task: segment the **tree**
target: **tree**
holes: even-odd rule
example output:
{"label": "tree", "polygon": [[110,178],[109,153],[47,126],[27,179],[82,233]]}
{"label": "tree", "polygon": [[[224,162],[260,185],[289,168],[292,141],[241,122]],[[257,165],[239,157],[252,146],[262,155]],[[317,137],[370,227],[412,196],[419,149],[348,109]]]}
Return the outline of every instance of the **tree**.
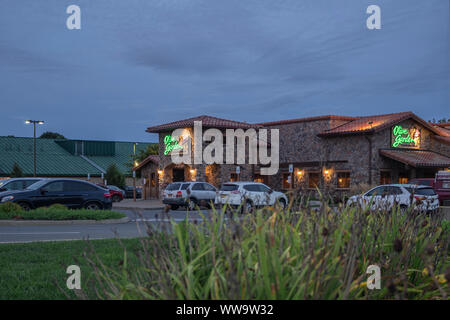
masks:
{"label": "tree", "polygon": [[105,175],[105,179],[107,180],[107,184],[110,185],[114,185],[122,189],[125,185],[125,179],[124,175],[120,172],[115,164],[111,164],[108,168]]}
{"label": "tree", "polygon": [[46,131],[48,132],[44,132],[39,138],[50,139],[67,139],[64,136],[58,133],[54,132]]}
{"label": "tree", "polygon": [[151,144],[147,146],[147,148],[139,150],[136,155],[132,154],[130,157],[130,159],[126,164],[126,165],[130,170],[130,172],[137,162],[138,164],[141,162],[150,155],[158,155],[159,151],[159,144],[154,143],[156,144]]}
{"label": "tree", "polygon": [[18,164],[15,162],[13,166],[12,171],[10,175],[13,179],[14,178],[22,177],[23,175],[22,171]]}

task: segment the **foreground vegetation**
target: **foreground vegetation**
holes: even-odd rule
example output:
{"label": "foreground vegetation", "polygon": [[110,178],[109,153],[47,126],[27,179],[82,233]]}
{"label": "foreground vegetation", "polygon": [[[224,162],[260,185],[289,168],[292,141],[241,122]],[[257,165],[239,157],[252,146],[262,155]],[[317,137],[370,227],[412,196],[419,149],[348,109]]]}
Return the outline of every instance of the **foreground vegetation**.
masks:
{"label": "foreground vegetation", "polygon": [[[246,215],[228,214],[223,211],[216,212],[200,221],[173,223],[148,224],[147,237],[138,239],[79,241],[0,245],[0,299],[59,299],[63,298],[114,299],[449,299],[450,266],[449,246],[450,236],[450,223],[439,218],[411,212],[404,214],[396,210],[392,212],[373,212],[355,208],[339,208],[336,212],[325,206],[318,209],[304,208],[300,206],[284,212],[269,208]],[[82,291],[69,291],[65,285],[68,275],[64,272],[71,263],[81,266]],[[381,290],[368,290],[366,269],[370,265],[378,265],[381,270]]]}
{"label": "foreground vegetation", "polygon": [[[317,210],[302,208],[290,208],[285,212],[269,208],[244,216],[227,216],[224,212],[214,212],[211,219],[205,219],[201,222],[185,222],[168,226],[163,224],[158,228],[148,224],[148,237],[141,240],[142,247],[136,252],[126,252],[126,257],[138,258],[138,264],[125,261],[121,270],[108,268],[92,251],[90,257],[90,265],[93,269],[97,280],[91,284],[98,290],[95,297],[106,299],[447,299],[449,292],[450,268],[449,243],[450,233],[439,217],[433,217],[415,212],[402,213],[399,209],[392,212],[373,212],[357,208],[339,208],[336,212],[325,206]],[[367,269],[372,264],[381,268],[381,290],[371,290],[367,288]]]}
{"label": "foreground vegetation", "polygon": [[63,205],[53,205],[49,207],[45,207],[27,211],[24,211],[17,203],[6,202],[8,203],[0,204],[0,220],[94,220],[117,219],[125,217],[125,214],[118,212],[107,210],[91,210],[83,209],[71,210]]}
{"label": "foreground vegetation", "polygon": [[[109,240],[77,241],[41,242],[18,244],[0,244],[0,300],[11,299],[30,299],[34,300],[67,299],[76,299],[74,292],[66,288],[66,281],[69,276],[66,272],[67,267],[74,264],[80,266],[82,288],[86,288],[88,294],[95,297],[95,291],[89,291],[87,284],[92,281],[94,274],[83,255],[87,247],[92,247],[103,262],[110,268],[119,268],[123,260],[124,251],[116,239],[107,239]],[[129,251],[137,250],[141,245],[137,239],[123,239],[122,244]]]}

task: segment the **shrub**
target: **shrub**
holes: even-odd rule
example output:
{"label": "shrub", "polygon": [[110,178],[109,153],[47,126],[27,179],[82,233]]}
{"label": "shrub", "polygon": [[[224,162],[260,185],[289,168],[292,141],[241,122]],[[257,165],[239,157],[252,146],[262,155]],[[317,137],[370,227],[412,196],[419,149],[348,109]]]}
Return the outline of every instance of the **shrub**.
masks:
{"label": "shrub", "polygon": [[67,206],[60,204],[54,204],[50,206],[49,205],[48,210],[56,211],[54,210],[59,211],[69,210]]}
{"label": "shrub", "polygon": [[[447,299],[449,284],[444,275],[450,269],[449,250],[450,233],[441,226],[441,217],[428,216],[411,211],[404,214],[398,207],[390,212],[364,210],[359,207],[341,207],[333,211],[326,205],[313,210],[304,206],[292,211],[292,201],[287,211],[280,211],[273,208],[266,208],[244,216],[234,213],[229,215],[223,210],[219,212],[215,211],[201,221],[186,220],[180,223],[147,225],[147,238],[141,239],[142,248],[136,253],[124,252],[124,262],[120,268],[106,268],[93,251],[87,256],[95,274],[90,285],[95,287],[99,298],[122,299],[324,299]],[[366,272],[369,265],[377,265],[381,268],[382,290],[368,290],[365,282],[369,276]],[[138,257],[139,263],[135,264],[126,263],[129,256]]]}
{"label": "shrub", "polygon": [[21,206],[16,203],[12,202],[7,202],[0,204],[0,213],[2,212],[6,213],[21,212],[22,210]]}

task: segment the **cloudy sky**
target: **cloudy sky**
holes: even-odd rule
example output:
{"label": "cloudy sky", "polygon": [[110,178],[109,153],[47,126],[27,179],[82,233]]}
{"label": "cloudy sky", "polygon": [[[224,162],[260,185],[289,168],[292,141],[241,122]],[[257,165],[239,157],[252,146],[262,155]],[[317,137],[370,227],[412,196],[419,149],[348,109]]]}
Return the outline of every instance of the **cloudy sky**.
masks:
{"label": "cloudy sky", "polygon": [[[145,133],[145,127],[203,114],[249,122],[259,122],[327,114],[364,115],[406,111],[412,111],[427,120],[450,117],[449,0],[369,0],[94,0],[0,0],[0,135],[31,136],[32,128],[23,124],[27,118],[47,121],[38,131],[57,131],[70,138],[134,141],[155,141],[155,136]],[[382,30],[368,30],[366,26],[366,8],[372,4],[381,6]],[[81,7],[81,30],[68,30],[66,26],[66,9],[71,3]]]}

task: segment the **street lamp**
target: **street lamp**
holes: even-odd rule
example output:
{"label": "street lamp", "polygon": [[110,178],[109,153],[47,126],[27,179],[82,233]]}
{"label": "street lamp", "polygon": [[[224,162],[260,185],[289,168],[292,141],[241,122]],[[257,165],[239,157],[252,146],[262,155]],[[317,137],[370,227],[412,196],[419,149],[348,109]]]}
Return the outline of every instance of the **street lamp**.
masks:
{"label": "street lamp", "polygon": [[36,120],[27,120],[26,119],[25,124],[33,124],[33,135],[34,153],[33,151],[34,161],[33,176],[36,177],[36,124],[40,124],[40,125],[44,124],[44,121]]}

